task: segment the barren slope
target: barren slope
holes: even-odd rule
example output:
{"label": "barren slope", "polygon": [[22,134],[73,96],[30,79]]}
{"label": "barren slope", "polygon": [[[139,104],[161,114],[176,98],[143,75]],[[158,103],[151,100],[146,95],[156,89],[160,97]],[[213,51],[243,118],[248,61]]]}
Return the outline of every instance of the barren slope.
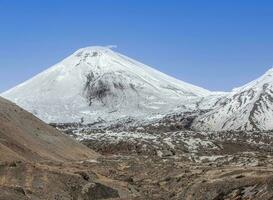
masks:
{"label": "barren slope", "polygon": [[57,161],[74,160],[84,160],[94,158],[98,156],[95,152],[78,143],[72,139],[64,135],[55,129],[47,125],[29,113],[23,110],[14,104],[4,99],[0,98],[0,157],[1,161],[5,160],[10,161],[8,160],[20,159],[32,161],[43,160],[53,160]]}
{"label": "barren slope", "polygon": [[105,199],[127,196],[127,191],[120,182],[113,182],[106,178],[102,178],[93,171],[91,167],[87,164],[92,162],[96,163],[100,156],[88,148],[78,143],[74,140],[39,120],[31,114],[23,110],[14,104],[4,99],[0,98],[0,200],[16,200],[20,199],[25,200],[46,200],[44,199],[66,200],[77,199],[82,200]]}

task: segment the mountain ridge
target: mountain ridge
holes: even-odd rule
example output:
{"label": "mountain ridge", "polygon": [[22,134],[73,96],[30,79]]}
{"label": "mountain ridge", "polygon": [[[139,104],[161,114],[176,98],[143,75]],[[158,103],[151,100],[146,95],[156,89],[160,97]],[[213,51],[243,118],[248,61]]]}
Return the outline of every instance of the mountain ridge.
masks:
{"label": "mountain ridge", "polygon": [[196,118],[191,127],[195,130],[222,131],[231,130],[272,130],[273,111],[273,68],[257,79],[248,83],[229,92],[212,92],[194,85],[178,80],[137,61],[114,51],[107,47],[94,46],[79,49],[65,59],[23,83],[1,94],[4,97],[14,102],[35,115],[47,123],[83,123],[90,124],[103,122],[128,121],[127,118],[138,121],[142,120],[147,121],[161,118],[171,113],[194,112],[200,110],[204,113]]}
{"label": "mountain ridge", "polygon": [[198,117],[194,124],[194,128],[198,130],[211,130],[215,131],[230,130],[246,130],[250,131],[265,130],[273,130],[273,124],[272,126],[273,116],[273,68],[270,68],[265,74],[258,78],[240,87],[234,89],[225,97],[221,98],[217,105],[214,106],[211,111],[203,115]]}

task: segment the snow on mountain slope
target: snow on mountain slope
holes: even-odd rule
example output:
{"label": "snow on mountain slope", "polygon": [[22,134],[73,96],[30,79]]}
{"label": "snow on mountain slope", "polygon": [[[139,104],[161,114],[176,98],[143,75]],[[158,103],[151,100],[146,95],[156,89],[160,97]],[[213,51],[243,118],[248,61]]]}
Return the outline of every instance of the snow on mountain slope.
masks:
{"label": "snow on mountain slope", "polygon": [[213,110],[197,118],[193,125],[194,129],[203,130],[212,130],[216,131],[221,130],[273,130],[273,68],[272,68],[259,78],[239,88],[234,89],[231,93],[224,97],[220,99],[214,107]]}
{"label": "snow on mountain slope", "polygon": [[59,123],[78,122],[82,120],[86,123],[93,123],[99,121],[103,121],[114,120],[129,117],[143,119],[151,117],[155,117],[174,108],[178,105],[190,104],[199,98],[210,94],[209,91],[175,79],[145,65],[118,53],[117,53],[106,47],[88,47],[79,50],[59,63],[29,80],[2,94],[2,96],[14,102],[25,109],[31,112],[44,121],[48,122]]}

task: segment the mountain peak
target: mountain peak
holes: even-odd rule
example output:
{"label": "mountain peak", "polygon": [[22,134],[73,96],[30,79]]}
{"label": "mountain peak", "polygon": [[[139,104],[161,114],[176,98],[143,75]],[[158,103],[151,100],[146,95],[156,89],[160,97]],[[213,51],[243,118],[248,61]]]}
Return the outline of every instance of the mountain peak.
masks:
{"label": "mountain peak", "polygon": [[234,93],[240,92],[251,89],[251,88],[254,89],[254,88],[259,89],[259,88],[262,89],[265,84],[273,84],[273,68],[271,68],[263,74],[263,75],[256,79],[240,87],[235,88],[231,91]]}
{"label": "mountain peak", "polygon": [[181,105],[185,104],[185,101],[191,102],[191,99],[208,95],[210,92],[202,88],[181,81],[160,72],[150,67],[121,54],[111,50],[112,47],[93,46],[80,49],[64,60],[22,84],[2,94],[5,97],[13,101],[22,107],[31,112],[46,122],[77,122],[84,118],[86,122],[92,123],[98,119],[103,119],[104,121],[115,120],[125,117],[133,117],[143,119],[143,117],[156,116],[160,113],[164,113]]}
{"label": "mountain peak", "polygon": [[95,57],[95,56],[100,55],[106,53],[115,53],[112,50],[113,47],[114,49],[114,46],[90,46],[86,47],[79,49],[72,54],[75,56],[80,57],[84,55],[86,56],[87,55]]}
{"label": "mountain peak", "polygon": [[273,76],[273,67],[269,69],[265,74],[265,75],[272,76]]}
{"label": "mountain peak", "polygon": [[273,69],[271,68],[263,75],[257,79],[241,87],[233,89],[233,91],[222,99],[212,110],[204,115],[199,117],[195,122],[195,129],[212,130],[256,130],[273,130],[272,118],[273,114]]}

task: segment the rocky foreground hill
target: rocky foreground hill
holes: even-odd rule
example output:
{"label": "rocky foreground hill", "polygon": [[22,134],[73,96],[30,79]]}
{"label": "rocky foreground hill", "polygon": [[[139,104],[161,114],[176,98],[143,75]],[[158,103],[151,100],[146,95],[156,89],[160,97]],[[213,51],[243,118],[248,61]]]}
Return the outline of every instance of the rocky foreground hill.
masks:
{"label": "rocky foreground hill", "polygon": [[1,98],[0,99],[0,200],[23,200],[68,199],[95,199],[119,197],[126,194],[127,189],[118,181],[115,182],[101,175],[97,174],[95,168],[90,168],[88,164],[94,162],[101,157],[99,154],[84,146],[41,121],[29,113],[23,110],[14,104]]}

